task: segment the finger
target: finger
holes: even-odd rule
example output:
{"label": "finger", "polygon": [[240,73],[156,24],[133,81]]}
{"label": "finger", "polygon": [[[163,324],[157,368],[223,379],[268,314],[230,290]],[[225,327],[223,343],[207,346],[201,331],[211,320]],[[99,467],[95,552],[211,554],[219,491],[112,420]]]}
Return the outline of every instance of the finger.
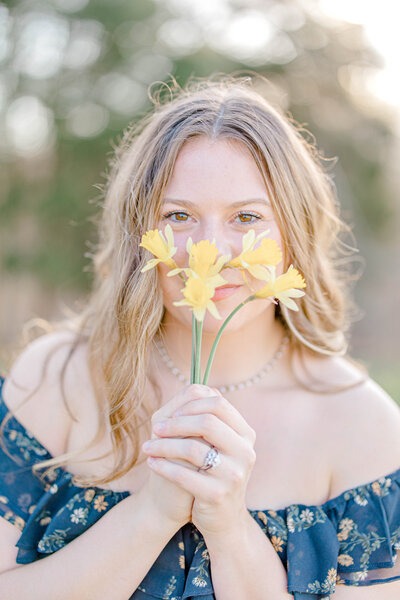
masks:
{"label": "finger", "polygon": [[193,399],[216,395],[215,392],[210,387],[200,384],[189,384],[183,388],[172,398],[153,414],[152,422],[155,422],[161,419],[170,417],[174,411]]}
{"label": "finger", "polygon": [[228,400],[221,395],[218,396],[206,397],[189,401],[172,414],[171,416],[194,415],[205,413],[213,414],[233,429],[234,431],[254,445],[256,437],[255,431],[250,427],[241,414]]}
{"label": "finger", "polygon": [[172,417],[154,425],[154,431],[160,437],[185,437],[190,436],[201,437],[211,445],[215,446],[221,451],[230,456],[241,456],[245,446],[249,445],[247,440],[238,435],[234,430],[216,416],[209,413],[204,413],[199,415],[192,415],[177,417]]}
{"label": "finger", "polygon": [[202,501],[212,503],[216,497],[220,496],[222,489],[221,481],[215,478],[206,476],[202,473],[171,462],[167,459],[163,458],[156,458],[151,461],[149,457],[147,460],[149,467],[163,477],[176,484]]}
{"label": "finger", "polygon": [[197,467],[201,467],[204,463],[205,456],[210,449],[210,445],[197,438],[160,438],[160,439],[147,442],[142,446],[144,453],[154,457],[173,459],[182,459]]}

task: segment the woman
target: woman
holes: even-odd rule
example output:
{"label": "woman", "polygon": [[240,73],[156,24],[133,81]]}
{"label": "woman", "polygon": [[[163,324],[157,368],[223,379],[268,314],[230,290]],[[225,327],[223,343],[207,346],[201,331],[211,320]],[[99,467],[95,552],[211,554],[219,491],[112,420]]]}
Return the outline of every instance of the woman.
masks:
{"label": "woman", "polygon": [[[343,246],[339,234],[348,228],[340,219],[333,184],[321,166],[316,150],[302,138],[295,125],[248,85],[249,80],[225,76],[171,91],[170,102],[155,101],[155,110],[125,134],[111,165],[99,229],[99,244],[93,256],[95,282],[86,308],[27,346],[2,380],[3,449],[0,460],[0,597],[134,600],[148,598],[227,600],[394,598],[400,592],[400,571],[395,562],[400,545],[400,418],[397,404],[348,356],[346,336],[353,306],[347,292],[345,272],[338,270]],[[144,272],[150,253],[140,244],[145,231],[171,225],[177,250],[174,259],[179,266],[186,265],[186,241],[214,240],[220,253],[238,255],[246,231],[268,231],[284,252],[277,276],[294,263],[306,279],[306,295],[296,299],[297,312],[266,299],[249,302],[231,319],[220,339],[207,385],[189,383],[193,317],[187,307],[175,306],[183,283],[162,263]],[[259,281],[232,268],[222,273],[232,287],[217,291],[213,299],[222,319],[261,285]],[[221,322],[207,313],[204,320],[201,358],[202,374]]]}

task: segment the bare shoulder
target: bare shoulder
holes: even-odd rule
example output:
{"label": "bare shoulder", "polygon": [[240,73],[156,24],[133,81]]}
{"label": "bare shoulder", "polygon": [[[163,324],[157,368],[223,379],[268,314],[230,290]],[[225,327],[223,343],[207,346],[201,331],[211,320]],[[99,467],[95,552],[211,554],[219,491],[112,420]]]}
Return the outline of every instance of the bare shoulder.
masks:
{"label": "bare shoulder", "polygon": [[61,385],[61,376],[62,370],[67,360],[74,341],[74,333],[67,331],[59,331],[43,335],[28,344],[17,357],[6,375],[2,391],[4,402],[15,415],[19,422],[45,446],[54,457],[65,452],[70,428],[75,416],[76,396],[75,392],[85,376],[83,356],[84,349],[78,346],[65,368],[65,384],[64,389],[68,407],[64,402]]}
{"label": "bare shoulder", "polygon": [[391,473],[400,468],[400,407],[392,397],[375,381],[367,373],[363,373],[347,359],[339,357],[331,357],[326,359],[316,359],[313,367],[317,368],[320,376],[327,381],[338,384],[349,385],[348,389],[330,394],[322,394],[317,399],[321,404],[320,423],[326,432],[326,442],[332,468],[332,480],[330,496],[334,497],[346,490],[364,484]]}

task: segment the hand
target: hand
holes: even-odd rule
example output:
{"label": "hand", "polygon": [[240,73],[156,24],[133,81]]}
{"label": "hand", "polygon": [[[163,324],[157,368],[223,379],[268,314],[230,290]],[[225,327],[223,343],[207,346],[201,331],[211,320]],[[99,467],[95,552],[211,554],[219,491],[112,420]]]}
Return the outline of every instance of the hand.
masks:
{"label": "hand", "polygon": [[[239,412],[215,389],[215,395],[191,400],[180,408],[181,415],[174,414],[164,422],[164,428],[160,430],[153,426],[160,438],[152,441],[150,450],[145,451],[157,458],[151,468],[160,475],[194,496],[192,512],[192,521],[204,536],[220,535],[229,530],[242,517],[244,521],[248,516],[245,500],[247,484],[256,458],[254,447],[256,436],[255,432],[247,423]],[[171,459],[184,459],[198,468],[203,465],[206,452],[213,445],[220,451],[221,465],[208,470],[196,472],[191,468],[175,464]],[[185,436],[195,436],[189,440]],[[204,447],[206,441],[208,448]]]}
{"label": "hand", "polygon": [[[174,523],[179,528],[191,520],[193,503],[194,499],[193,494],[176,484],[177,483],[167,479],[158,474],[156,469],[150,468],[150,475],[148,480],[140,491],[141,496],[145,496],[145,500],[146,504],[151,505],[161,515]],[[211,389],[206,386],[195,384],[190,384],[184,388],[152,415],[152,426],[154,431],[154,426],[159,422],[165,420],[169,420],[175,410],[182,407],[184,404],[208,395],[213,395],[214,393]],[[176,455],[177,460],[176,465],[186,465],[187,469],[196,469],[193,465],[185,461],[181,462]],[[153,430],[151,439],[154,444],[163,442]],[[204,441],[203,445],[203,449],[204,456],[209,447]],[[151,455],[153,452],[145,452]],[[170,465],[174,465],[173,460]]]}

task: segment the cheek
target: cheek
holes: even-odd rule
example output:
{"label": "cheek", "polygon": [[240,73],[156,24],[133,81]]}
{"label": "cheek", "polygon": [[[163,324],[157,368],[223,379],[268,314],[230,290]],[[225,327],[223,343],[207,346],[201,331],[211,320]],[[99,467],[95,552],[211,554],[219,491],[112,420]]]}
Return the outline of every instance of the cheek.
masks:
{"label": "cheek", "polygon": [[[180,290],[185,286],[178,274],[172,277],[168,277],[167,275],[170,271],[169,267],[168,267],[162,263],[158,263],[157,267],[158,271],[160,286],[162,291],[164,304],[171,310],[180,310],[182,313],[182,307],[173,307],[172,302],[183,299],[183,295]],[[176,264],[180,264],[178,260]]]}
{"label": "cheek", "polygon": [[159,281],[164,294],[169,292],[174,289],[176,284],[175,280],[178,277],[168,277],[167,275],[171,269],[162,263],[160,262],[157,266]]}
{"label": "cheek", "polygon": [[177,249],[176,253],[173,257],[173,259],[179,267],[184,267],[188,266],[189,262],[189,256],[186,250],[186,246],[187,240],[189,236],[185,236],[185,237],[181,239],[175,234],[175,245]]}

